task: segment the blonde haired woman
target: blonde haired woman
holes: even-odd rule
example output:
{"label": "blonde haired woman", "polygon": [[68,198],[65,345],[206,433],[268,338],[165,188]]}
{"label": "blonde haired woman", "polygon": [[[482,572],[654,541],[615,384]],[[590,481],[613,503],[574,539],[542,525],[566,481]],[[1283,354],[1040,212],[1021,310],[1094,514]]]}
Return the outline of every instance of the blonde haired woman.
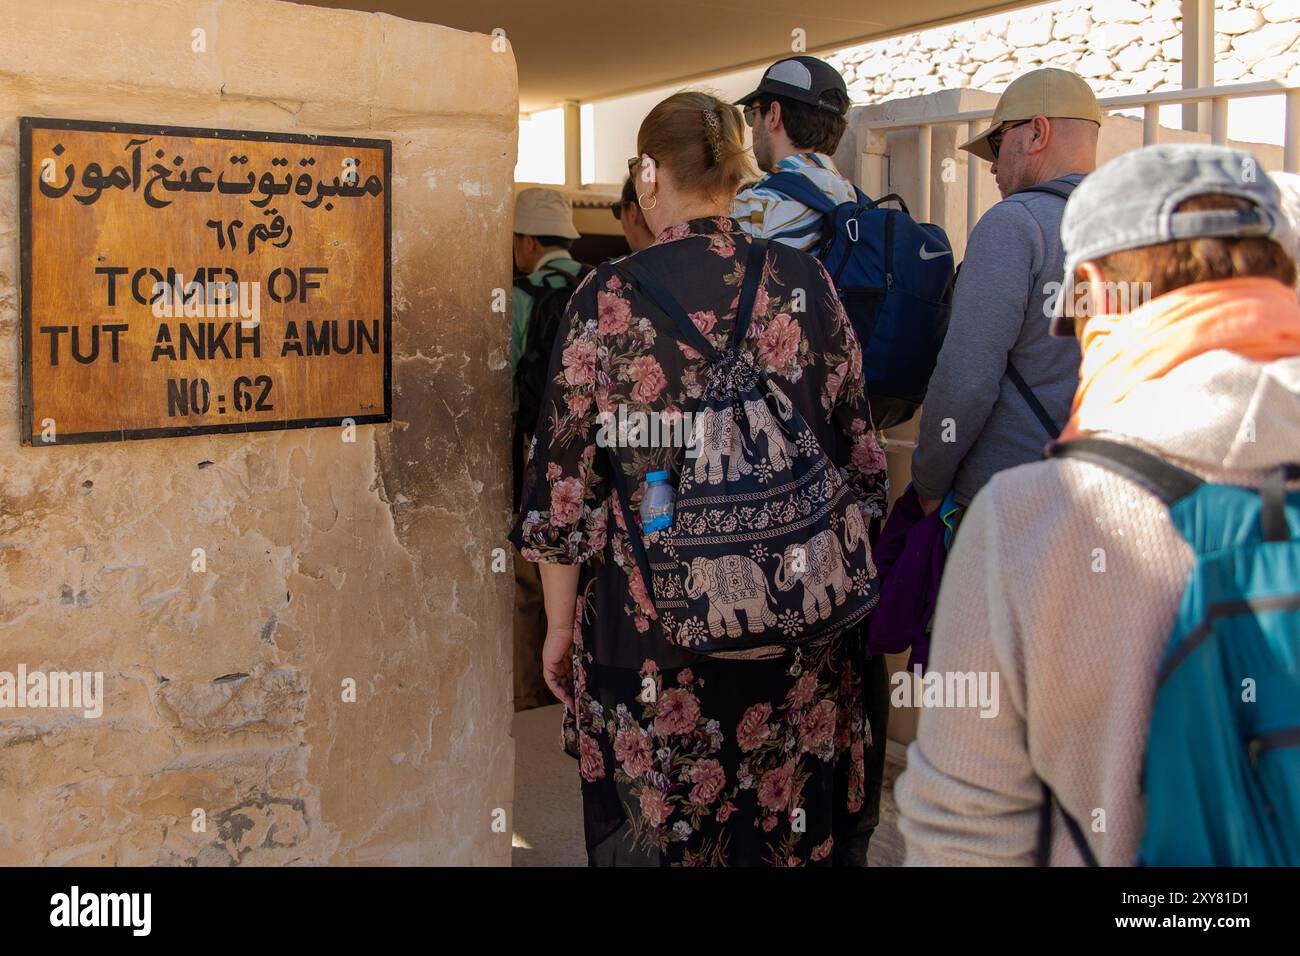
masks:
{"label": "blonde haired woman", "polygon": [[[599,447],[599,414],[620,408],[671,417],[697,408],[709,367],[702,355],[679,341],[636,286],[607,264],[582,283],[570,303],[568,335],[553,361],[550,384],[528,468],[520,520],[511,537],[526,559],[540,562],[550,629],[542,656],[547,682],[565,704],[565,748],[579,760],[588,853],[592,865],[803,865],[852,858],[863,814],[864,750],[872,744],[863,709],[861,653],[857,638],[842,634],[796,649],[776,647],[760,659],[728,659],[698,655],[664,639],[632,551],[621,509],[612,505],[611,482],[635,512],[651,471],[681,472],[685,451],[668,447]],[[628,162],[654,243],[631,257],[673,296],[716,350],[724,349],[733,328],[752,243],[728,214],[735,190],[753,174],[738,110],[706,93],[684,91],[657,104],[640,127],[637,156]],[[743,346],[790,399],[853,489],[865,515],[880,515],[886,501],[884,457],[874,437],[863,382],[860,351],[828,277],[815,258],[774,243],[757,259],[762,273]]]}

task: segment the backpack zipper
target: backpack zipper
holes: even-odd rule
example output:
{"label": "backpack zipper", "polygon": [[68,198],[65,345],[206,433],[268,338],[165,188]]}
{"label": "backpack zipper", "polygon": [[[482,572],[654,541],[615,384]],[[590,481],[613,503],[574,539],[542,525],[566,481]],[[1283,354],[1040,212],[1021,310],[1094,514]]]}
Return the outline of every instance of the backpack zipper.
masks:
{"label": "backpack zipper", "polygon": [[1293,727],[1269,732],[1256,737],[1248,741],[1246,746],[1248,758],[1252,767],[1256,767],[1262,754],[1272,750],[1300,746],[1300,727]]}

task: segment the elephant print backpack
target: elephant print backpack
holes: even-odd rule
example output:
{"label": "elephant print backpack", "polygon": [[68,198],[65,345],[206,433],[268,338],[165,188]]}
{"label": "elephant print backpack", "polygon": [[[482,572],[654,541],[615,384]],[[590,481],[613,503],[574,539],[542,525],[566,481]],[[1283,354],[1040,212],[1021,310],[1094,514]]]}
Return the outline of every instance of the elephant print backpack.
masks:
{"label": "elephant print backpack", "polygon": [[764,266],[767,242],[753,239],[750,245],[733,333],[727,349],[720,355],[658,281],[630,257],[613,264],[669,322],[668,334],[699,352],[711,366],[696,417],[698,457],[686,457],[678,479],[672,526],[643,536],[628,500],[615,489],[636,560],[664,636],[673,643],[704,655],[779,645],[802,645],[831,635],[861,620],[878,600],[879,586],[867,539],[867,527],[854,494],[788,397],[767,377],[756,358],[743,344]]}

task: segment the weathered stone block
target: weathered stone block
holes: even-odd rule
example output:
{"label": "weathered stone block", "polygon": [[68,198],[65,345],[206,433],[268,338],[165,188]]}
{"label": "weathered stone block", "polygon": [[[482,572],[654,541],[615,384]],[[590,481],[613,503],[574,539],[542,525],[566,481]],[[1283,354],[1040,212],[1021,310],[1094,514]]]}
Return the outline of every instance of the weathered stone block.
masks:
{"label": "weathered stone block", "polygon": [[1013,60],[1000,60],[978,66],[970,80],[970,86],[977,89],[985,89],[996,90],[1010,82],[1021,70]]}
{"label": "weathered stone block", "polygon": [[1134,24],[1143,22],[1148,16],[1146,5],[1138,0],[1096,0],[1091,7],[1091,15],[1093,20],[1099,23],[1127,23]]}
{"label": "weathered stone block", "polygon": [[1109,58],[1099,53],[1090,53],[1081,58],[1076,67],[1077,72],[1082,76],[1087,78],[1104,77],[1110,74],[1115,66]]}
{"label": "weathered stone block", "polygon": [[1141,35],[1141,27],[1131,23],[1101,23],[1095,27],[1089,36],[1089,42],[1094,49],[1111,57],[1120,50],[1138,40]]}
{"label": "weathered stone block", "polygon": [[1052,37],[1061,40],[1085,35],[1091,30],[1093,21],[1086,8],[1068,12],[1058,13],[1055,18],[1052,31]]}
{"label": "weathered stone block", "polygon": [[1122,70],[1130,72],[1135,72],[1144,68],[1158,54],[1158,47],[1145,44],[1131,44],[1121,49],[1116,55],[1114,59],[1115,64]]}
{"label": "weathered stone block", "polygon": [[1140,25],[1142,42],[1150,44],[1156,44],[1174,37],[1180,37],[1181,31],[1181,22],[1170,19],[1150,20]]}
{"label": "weathered stone block", "polygon": [[1006,32],[1006,40],[1013,47],[1021,47],[1034,46],[1047,43],[1052,38],[1053,22],[1049,13],[1041,13],[1036,16],[1013,18]]}
{"label": "weathered stone block", "polygon": [[1215,31],[1233,36],[1248,33],[1258,28],[1264,21],[1264,16],[1257,10],[1247,6],[1224,10],[1216,11],[1215,20]]}
{"label": "weathered stone block", "polygon": [[1284,23],[1267,23],[1251,33],[1234,37],[1231,42],[1234,53],[1245,62],[1250,63],[1278,55],[1289,49],[1300,37],[1300,23],[1288,22]]}
{"label": "weathered stone block", "polygon": [[[509,380],[504,359],[508,324],[490,308],[494,289],[510,287],[509,241],[518,110],[514,55],[491,51],[490,38],[380,15],[263,0],[104,0],[47,0],[0,9],[0,148],[16,158],[17,115],[34,115],[381,138],[393,141],[393,424],[357,427],[355,443],[327,428],[25,449],[17,441],[17,186],[11,161],[0,169],[0,316],[0,445],[5,506],[0,509],[0,670],[28,665],[105,672],[105,714],[96,720],[49,716],[0,723],[0,864],[150,864],[509,863],[511,834],[491,831],[491,809],[512,805],[511,580],[488,569],[507,527]],[[190,568],[194,547],[206,549],[206,571]],[[203,53],[190,46],[195,28],[206,31]]]}
{"label": "weathered stone block", "polygon": [[1283,22],[1293,22],[1300,21],[1300,0],[1267,0],[1260,7],[1264,19],[1270,23]]}

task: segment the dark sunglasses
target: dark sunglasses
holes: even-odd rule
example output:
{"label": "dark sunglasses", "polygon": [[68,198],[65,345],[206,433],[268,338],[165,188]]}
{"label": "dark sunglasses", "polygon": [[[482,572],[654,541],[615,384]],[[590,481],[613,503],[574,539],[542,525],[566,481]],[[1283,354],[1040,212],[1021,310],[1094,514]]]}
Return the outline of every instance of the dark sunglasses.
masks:
{"label": "dark sunglasses", "polygon": [[743,107],[743,115],[746,126],[752,129],[754,127],[760,107],[756,104]]}
{"label": "dark sunglasses", "polygon": [[1033,122],[1033,119],[1011,123],[1004,123],[1000,125],[996,132],[990,135],[987,141],[992,155],[995,160],[999,157],[1000,150],[1004,133],[1010,130]]}
{"label": "dark sunglasses", "polygon": [[610,203],[610,208],[616,220],[621,220],[621,214],[626,203],[620,199],[620,200]]}

